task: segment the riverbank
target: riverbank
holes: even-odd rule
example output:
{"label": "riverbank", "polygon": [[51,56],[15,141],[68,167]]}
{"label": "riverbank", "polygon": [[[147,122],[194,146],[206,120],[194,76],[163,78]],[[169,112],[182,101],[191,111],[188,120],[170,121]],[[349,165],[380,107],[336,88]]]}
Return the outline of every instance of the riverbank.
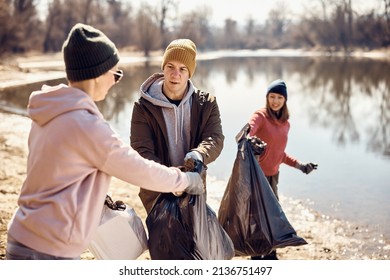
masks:
{"label": "riverbank", "polygon": [[[390,241],[385,239],[381,233],[365,227],[329,217],[315,211],[304,201],[294,200],[281,196],[281,204],[288,218],[300,237],[304,238],[309,244],[297,247],[290,247],[278,250],[279,259],[290,260],[386,260],[390,259]],[[4,259],[6,239],[6,226],[16,207],[18,194],[26,174],[27,142],[30,120],[26,117],[20,115],[0,112],[0,157],[1,161],[0,174],[0,259]],[[57,75],[64,77],[60,53],[50,55],[25,57],[0,65],[0,102],[1,100],[1,88],[21,85],[37,79],[43,80],[48,79],[49,75]],[[113,198],[122,200],[135,209],[139,216],[145,221],[146,216],[138,196],[138,188],[113,178],[111,189]],[[132,63],[141,62],[145,59],[139,54],[127,54],[122,63]],[[93,259],[92,255],[87,251],[82,255],[82,259]],[[150,259],[146,251],[139,259]],[[219,201],[213,201],[212,207],[218,206]],[[155,53],[155,57],[157,61],[159,54]]]}

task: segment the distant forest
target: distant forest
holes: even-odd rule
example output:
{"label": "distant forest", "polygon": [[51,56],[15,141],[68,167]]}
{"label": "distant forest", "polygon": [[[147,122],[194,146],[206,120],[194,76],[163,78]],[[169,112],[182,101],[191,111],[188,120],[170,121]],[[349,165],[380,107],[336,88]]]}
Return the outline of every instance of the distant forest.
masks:
{"label": "distant forest", "polygon": [[61,51],[62,44],[74,23],[81,22],[92,25],[106,33],[118,48],[139,51],[148,56],[151,51],[164,49],[171,40],[179,37],[192,39],[199,49],[207,50],[228,49],[269,49],[294,48],[316,50],[350,52],[357,49],[366,50],[388,48],[390,41],[390,0],[371,0],[380,8],[358,13],[351,0],[313,0],[311,8],[304,11],[301,16],[293,18],[281,1],[275,1],[275,6],[265,19],[249,18],[242,23],[227,17],[222,27],[212,26],[212,11],[206,6],[184,14],[178,14],[179,5],[185,5],[185,1],[171,0],[160,0],[157,5],[151,6],[146,0],[137,8],[128,0],[49,0],[43,11],[43,1],[35,0],[0,0],[0,57],[8,54],[36,52],[44,53]]}

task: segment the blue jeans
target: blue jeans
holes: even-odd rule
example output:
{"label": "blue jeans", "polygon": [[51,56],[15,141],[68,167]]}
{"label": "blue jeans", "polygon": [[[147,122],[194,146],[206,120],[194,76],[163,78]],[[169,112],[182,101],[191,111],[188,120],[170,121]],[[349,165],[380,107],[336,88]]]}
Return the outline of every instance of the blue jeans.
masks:
{"label": "blue jeans", "polygon": [[54,256],[39,252],[24,245],[14,240],[12,240],[8,239],[7,243],[6,254],[6,260],[79,260],[80,258],[81,257],[73,258],[67,258]]}

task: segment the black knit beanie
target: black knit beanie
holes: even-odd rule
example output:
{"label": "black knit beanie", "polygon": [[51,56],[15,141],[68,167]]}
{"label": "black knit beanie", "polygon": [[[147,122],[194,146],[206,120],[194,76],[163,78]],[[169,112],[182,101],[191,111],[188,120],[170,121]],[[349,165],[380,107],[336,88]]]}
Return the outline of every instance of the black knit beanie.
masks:
{"label": "black knit beanie", "polygon": [[67,39],[64,43],[62,48],[68,81],[81,81],[95,78],[105,73],[115,66],[119,61],[119,57],[118,52],[113,42],[102,32],[89,25],[78,23],[70,31]]}
{"label": "black knit beanie", "polygon": [[287,89],[286,85],[284,81],[280,79],[278,79],[270,83],[267,89],[267,97],[270,92],[275,93],[276,93],[281,95],[285,97],[286,101],[287,99]]}

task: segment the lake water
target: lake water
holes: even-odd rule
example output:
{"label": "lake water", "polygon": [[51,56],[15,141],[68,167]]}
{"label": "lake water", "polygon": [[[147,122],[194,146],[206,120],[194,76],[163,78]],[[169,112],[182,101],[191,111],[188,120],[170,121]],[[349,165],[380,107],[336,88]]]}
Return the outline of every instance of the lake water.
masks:
{"label": "lake water", "polygon": [[[209,166],[209,194],[217,199],[221,198],[231,172],[236,154],[235,136],[256,109],[265,106],[265,90],[269,82],[277,78],[285,79],[288,89],[288,101],[291,127],[286,152],[304,162],[315,162],[319,164],[318,170],[306,175],[293,168],[282,165],[280,172],[279,192],[283,195],[304,201],[312,208],[326,215],[350,221],[380,231],[390,238],[390,62],[363,59],[324,57],[274,57],[252,56],[242,57],[234,55],[222,58],[209,55],[199,61],[193,81],[197,87],[216,96],[220,108],[223,128],[226,139],[224,149],[220,157]],[[140,64],[123,64],[125,77],[111,92],[105,101],[98,104],[102,112],[127,143],[129,141],[129,129],[133,103],[139,96],[138,89],[143,80],[152,73],[160,70],[157,60]],[[1,92],[0,105],[12,106],[24,110],[31,88]]]}

